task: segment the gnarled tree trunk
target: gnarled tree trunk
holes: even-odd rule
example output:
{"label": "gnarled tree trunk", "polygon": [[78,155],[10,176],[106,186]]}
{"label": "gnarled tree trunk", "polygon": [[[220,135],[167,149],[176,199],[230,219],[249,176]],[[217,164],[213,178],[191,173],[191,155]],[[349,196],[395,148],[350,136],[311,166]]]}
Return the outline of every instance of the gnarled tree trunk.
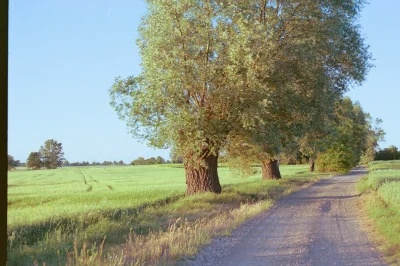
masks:
{"label": "gnarled tree trunk", "polygon": [[220,184],[217,170],[218,162],[218,157],[211,153],[204,158],[205,166],[194,167],[185,162],[186,184],[186,195],[193,195],[199,193],[210,192],[217,193],[221,193],[222,189]]}
{"label": "gnarled tree trunk", "polygon": [[262,169],[262,179],[281,179],[281,176],[278,163],[278,160],[264,160],[266,161],[261,161]]}
{"label": "gnarled tree trunk", "polygon": [[315,168],[315,163],[314,158],[311,157],[309,160],[309,170],[310,172],[314,172]]}

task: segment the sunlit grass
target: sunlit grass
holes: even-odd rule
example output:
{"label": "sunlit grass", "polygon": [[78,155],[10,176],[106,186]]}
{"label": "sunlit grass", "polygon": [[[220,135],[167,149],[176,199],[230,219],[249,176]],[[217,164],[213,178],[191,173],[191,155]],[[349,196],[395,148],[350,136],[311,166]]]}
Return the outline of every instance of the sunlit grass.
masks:
{"label": "sunlit grass", "polygon": [[385,183],[379,188],[378,193],[381,198],[388,204],[389,204],[394,207],[397,207],[400,212],[400,171],[398,171],[399,176],[399,180],[397,182],[393,181]]}
{"label": "sunlit grass", "polygon": [[400,160],[394,160],[390,161],[374,161],[369,163],[368,165],[370,170],[383,169],[400,169]]}
{"label": "sunlit grass", "polygon": [[164,168],[149,166],[136,166],[134,167],[108,167],[66,168],[54,170],[48,170],[16,172],[9,173],[8,184],[9,184],[8,199],[9,208],[8,213],[8,225],[12,227],[27,224],[32,224],[53,219],[74,217],[84,215],[88,216],[102,212],[117,209],[134,208],[140,205],[179,195],[183,195],[185,190],[184,169]]}
{"label": "sunlit grass", "polygon": [[384,240],[381,246],[387,256],[388,261],[393,264],[400,263],[400,161],[378,161],[369,164],[370,170],[369,174],[359,183],[359,191],[364,193],[364,199],[370,216],[373,220],[378,233]]}
{"label": "sunlit grass", "polygon": [[[129,166],[66,168],[54,170],[26,171],[18,171],[9,172],[8,217],[8,226],[9,244],[8,249],[9,265],[31,264],[34,257],[38,262],[56,263],[60,258],[64,263],[75,244],[80,249],[84,241],[89,242],[88,249],[95,242],[99,243],[106,237],[104,249],[108,252],[114,252],[125,240],[130,232],[144,237],[168,231],[173,221],[180,220],[175,226],[181,226],[182,222],[203,225],[208,228],[208,218],[221,217],[226,213],[244,206],[251,206],[257,203],[267,206],[263,202],[274,200],[308,182],[319,179],[321,175],[307,173],[308,166],[281,166],[283,180],[261,181],[260,167],[258,173],[248,178],[237,177],[227,168],[219,168],[220,181],[224,192],[218,195],[209,193],[184,198],[185,188],[185,180],[184,169],[178,165],[163,165],[159,166]],[[234,227],[233,223],[224,220],[226,230]],[[194,246],[204,243],[194,241]],[[243,208],[242,213],[249,212]],[[262,212],[262,207],[256,209]],[[247,213],[244,217],[251,217]]]}
{"label": "sunlit grass", "polygon": [[[53,170],[25,171],[18,171],[10,172],[8,178],[8,226],[12,227],[43,222],[60,218],[69,218],[79,216],[88,216],[95,215],[101,212],[119,209],[128,209],[165,199],[185,195],[185,180],[184,169],[179,167],[151,166],[115,166],[113,167],[88,167],[78,168],[72,167]],[[228,168],[219,168],[220,181],[222,185],[229,184],[247,183],[261,179],[259,174],[246,178],[234,177]],[[287,177],[306,170],[305,166],[286,166],[281,169],[283,175]]]}

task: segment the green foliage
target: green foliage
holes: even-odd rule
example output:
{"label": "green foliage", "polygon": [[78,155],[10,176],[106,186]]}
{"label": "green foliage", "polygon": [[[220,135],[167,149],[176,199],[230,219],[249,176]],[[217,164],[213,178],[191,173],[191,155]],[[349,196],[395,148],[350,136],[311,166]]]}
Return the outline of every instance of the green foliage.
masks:
{"label": "green foliage", "polygon": [[11,167],[9,166],[14,167],[16,166],[15,163],[14,157],[10,155],[7,156],[8,160],[8,166]]}
{"label": "green foliage", "polygon": [[31,152],[27,160],[27,168],[32,168],[30,169],[36,170],[40,169],[43,165],[43,163],[40,158],[40,153],[38,152]]}
{"label": "green foliage", "polygon": [[[233,157],[241,157],[249,161],[249,156],[260,160],[285,158],[299,149],[308,157],[315,157],[318,151],[322,151],[328,147],[325,139],[332,131],[330,125],[335,102],[339,99],[348,88],[352,82],[362,82],[369,67],[368,61],[369,57],[355,22],[361,2],[352,2],[353,6],[343,2],[333,1],[326,1],[320,6],[302,2],[296,7],[296,1],[291,1],[286,3],[293,8],[289,13],[292,19],[286,23],[297,33],[295,37],[284,39],[284,48],[276,53],[280,55],[278,65],[268,65],[264,59],[269,58],[268,54],[257,54],[258,50],[255,46],[250,49],[256,53],[255,57],[267,66],[262,69],[268,72],[259,71],[262,82],[256,86],[268,90],[268,96],[259,95],[264,102],[261,108],[267,113],[258,112],[247,127],[239,128],[239,131],[230,133],[228,154]],[[348,33],[356,42],[356,46],[346,40]],[[304,17],[313,17],[313,25],[308,24]],[[282,4],[282,18],[285,14],[286,4]],[[346,49],[348,57],[344,58],[341,49]],[[269,22],[272,17],[262,19],[262,23]],[[259,36],[256,31],[252,36],[256,41]],[[326,12],[326,8],[336,10],[332,13]],[[325,41],[335,39],[331,44]],[[346,65],[345,69],[340,67],[341,64]],[[266,8],[271,8],[269,1]]]}
{"label": "green foliage", "polygon": [[15,167],[21,166],[21,164],[19,160],[15,160],[13,156],[9,155],[7,156],[8,158],[8,170],[16,169]]}
{"label": "green foliage", "polygon": [[374,161],[374,158],[376,154],[376,150],[379,146],[379,141],[384,141],[384,137],[386,133],[384,131],[379,125],[382,123],[382,119],[377,118],[373,126],[371,115],[367,114],[368,127],[368,134],[366,142],[366,147],[360,160],[362,164],[367,164],[370,162]]}
{"label": "green foliage", "polygon": [[329,171],[347,172],[358,164],[363,153],[367,149],[367,145],[370,130],[367,118],[368,118],[368,114],[364,113],[361,107],[358,103],[353,104],[351,100],[348,97],[337,103],[336,107],[334,125],[334,133],[330,135],[328,139],[329,147],[326,151],[319,154],[316,163],[317,169],[322,172]]}
{"label": "green foliage", "polygon": [[[218,154],[223,148],[232,157],[239,156],[246,159],[252,157],[279,157],[282,151],[290,150],[307,129],[314,130],[305,121],[315,118],[319,111],[324,110],[328,113],[331,102],[347,90],[350,84],[362,82],[370,66],[369,61],[370,56],[357,25],[357,18],[364,1],[345,1],[327,0],[317,6],[314,1],[268,1],[263,4],[246,1],[171,1],[157,0],[148,2],[148,11],[139,29],[138,45],[142,59],[142,72],[138,77],[116,78],[110,92],[111,103],[121,119],[125,119],[135,137],[148,141],[149,145],[160,148],[171,146],[189,163],[195,166],[209,153]],[[243,167],[249,167],[250,163],[244,163]]]}
{"label": "green foliage", "polygon": [[352,148],[346,146],[342,144],[335,143],[325,152],[318,155],[318,159],[316,161],[317,170],[323,172],[341,172],[345,173],[351,170],[357,163],[356,159],[356,155],[352,149]]}
{"label": "green foliage", "polygon": [[[89,162],[83,161],[81,162],[66,163],[69,164],[64,166],[89,166]],[[65,165],[65,162],[64,163]]]}
{"label": "green foliage", "polygon": [[165,159],[160,156],[156,157],[158,158],[153,157],[146,159],[142,158],[144,157],[139,157],[131,162],[131,165],[149,165],[160,164],[164,164],[166,163]]}
{"label": "green foliage", "polygon": [[40,157],[43,158],[43,163],[46,168],[51,169],[56,169],[57,167],[61,167],[64,159],[64,154],[62,146],[62,143],[59,143],[53,139],[46,140],[44,146],[41,146],[39,153],[40,153]]}

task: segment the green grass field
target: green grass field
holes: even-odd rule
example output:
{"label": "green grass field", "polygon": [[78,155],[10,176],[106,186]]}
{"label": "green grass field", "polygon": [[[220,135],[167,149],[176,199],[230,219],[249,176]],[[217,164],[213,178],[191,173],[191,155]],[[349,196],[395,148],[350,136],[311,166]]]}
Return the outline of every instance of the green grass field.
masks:
{"label": "green grass field", "polygon": [[164,232],[169,230],[172,221],[180,220],[185,223],[195,222],[207,217],[207,222],[214,217],[218,217],[236,209],[240,209],[243,204],[253,204],[275,199],[295,189],[300,185],[319,179],[323,175],[307,173],[308,165],[281,166],[282,181],[261,181],[261,174],[259,173],[247,178],[236,176],[227,168],[219,168],[220,181],[224,192],[219,195],[209,193],[185,198],[185,180],[184,169],[178,165],[156,165],[152,166],[74,167],[69,167],[53,170],[18,170],[8,172],[8,257],[9,265],[17,265],[32,264],[35,260],[39,263],[46,262],[50,264],[70,261],[69,251],[75,252],[75,264],[79,261],[77,248],[82,248],[83,242],[100,243],[106,236],[105,249],[108,253],[125,242],[129,233],[145,236],[157,231]]}
{"label": "green grass field", "polygon": [[369,214],[373,221],[374,225],[378,234],[378,238],[382,238],[381,246],[389,262],[395,264],[400,262],[400,176],[400,160],[395,161],[376,161],[369,164],[369,174],[359,182],[359,191],[363,193],[363,197]]}

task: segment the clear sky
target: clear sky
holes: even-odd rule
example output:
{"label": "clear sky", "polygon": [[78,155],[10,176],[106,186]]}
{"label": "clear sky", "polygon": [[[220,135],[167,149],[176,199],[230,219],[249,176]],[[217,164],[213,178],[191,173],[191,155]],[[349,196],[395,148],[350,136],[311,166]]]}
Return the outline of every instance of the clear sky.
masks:
{"label": "clear sky", "polygon": [[[122,160],[129,162],[140,156],[146,157],[159,156],[169,159],[169,150],[155,150],[131,137],[124,121],[119,120],[116,113],[109,104],[108,91],[115,77],[139,74],[140,68],[140,59],[136,45],[137,29],[146,8],[143,0],[79,0],[61,1],[39,0],[9,0],[9,104],[8,147],[9,153],[22,162],[26,160],[31,151],[37,151],[46,140],[51,138],[63,143],[65,158],[71,162],[86,161]],[[363,86],[353,88],[348,94],[352,99],[360,102],[364,110],[372,115],[383,119],[382,126],[386,132],[386,142],[380,144],[382,148],[393,144],[400,148],[399,132],[400,128],[399,109],[400,92],[399,88],[400,36],[399,32],[400,20],[398,13],[400,9],[400,0],[375,0],[365,7],[360,20],[367,43],[371,46],[375,67],[370,72]]]}

